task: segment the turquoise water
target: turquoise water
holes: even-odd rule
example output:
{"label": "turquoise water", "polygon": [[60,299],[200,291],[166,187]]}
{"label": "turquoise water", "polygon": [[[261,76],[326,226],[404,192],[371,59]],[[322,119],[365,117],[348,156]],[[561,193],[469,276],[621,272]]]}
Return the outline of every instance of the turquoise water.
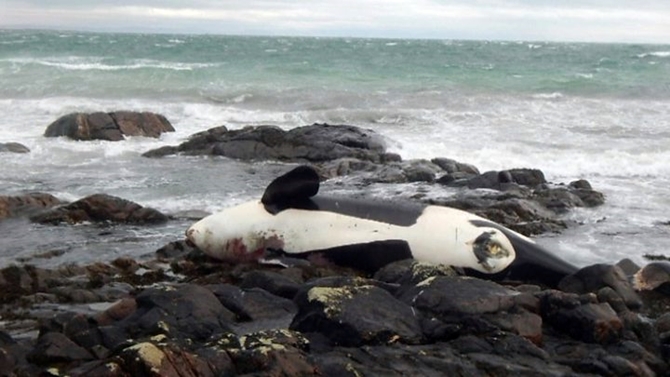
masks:
{"label": "turquoise water", "polygon": [[[477,165],[482,171],[526,167],[541,168],[550,180],[561,183],[584,177],[607,195],[607,205],[597,209],[572,211],[567,217],[581,224],[560,235],[547,236],[539,240],[574,263],[612,262],[628,256],[641,263],[643,253],[666,253],[670,227],[664,225],[670,218],[670,46],[655,45],[318,38],[243,37],[199,35],[159,35],[0,30],[0,142],[18,141],[33,150],[29,155],[3,155],[0,170],[0,195],[42,190],[71,201],[101,191],[170,212],[195,209],[213,211],[259,196],[268,180],[283,169],[271,164],[246,164],[228,160],[180,157],[149,161],[139,156],[146,150],[183,141],[193,133],[224,124],[230,128],[271,123],[287,129],[316,122],[345,123],[373,129],[387,138],[388,148],[407,159],[445,156]],[[98,230],[38,227],[20,223],[13,226],[0,251],[0,265],[47,250],[65,248],[63,256],[41,264],[149,254],[169,240],[180,239],[187,224],[175,223],[159,229],[119,229],[119,238],[85,238]],[[71,111],[149,110],[165,114],[177,130],[158,139],[133,138],[119,143],[46,139],[42,135],[48,123]],[[418,188],[402,186],[367,187],[374,195],[395,196]],[[451,195],[443,190],[426,187],[435,196]]]}
{"label": "turquoise water", "polygon": [[[253,37],[117,34],[87,34],[71,32],[3,31],[0,35],[0,96],[7,98],[62,95],[108,97],[177,98],[187,100],[239,101],[242,95],[256,106],[280,106],[283,102],[277,96],[287,95],[289,100],[307,102],[307,94],[336,102],[338,95],[353,93],[380,103],[388,103],[397,98],[398,93],[407,94],[435,91],[451,95],[465,93],[550,94],[627,98],[667,98],[670,93],[670,47],[649,45],[409,40],[318,38],[275,38]],[[437,106],[437,100],[425,106]]]}

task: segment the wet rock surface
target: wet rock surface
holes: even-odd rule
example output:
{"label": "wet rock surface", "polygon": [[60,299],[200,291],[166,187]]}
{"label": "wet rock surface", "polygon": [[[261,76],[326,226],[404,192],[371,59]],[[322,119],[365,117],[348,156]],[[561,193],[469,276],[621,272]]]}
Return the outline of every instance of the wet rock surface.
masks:
{"label": "wet rock surface", "polygon": [[61,200],[50,194],[44,193],[30,193],[25,195],[13,196],[0,196],[0,220],[13,217],[32,214],[57,205],[62,204]]}
{"label": "wet rock surface", "polygon": [[45,131],[44,136],[49,137],[65,136],[75,140],[100,140],[117,141],[124,140],[125,136],[141,136],[157,138],[164,132],[174,132],[174,128],[166,118],[159,114],[147,112],[115,111],[117,112],[71,113],[61,117],[49,125]]}
{"label": "wet rock surface", "polygon": [[145,157],[160,157],[171,154],[180,153],[190,155],[218,155],[243,160],[311,161],[312,162],[329,161],[341,158],[354,158],[365,161],[380,162],[384,159],[384,147],[381,137],[374,132],[356,127],[341,125],[314,124],[310,126],[300,127],[288,131],[272,126],[251,126],[238,130],[229,130],[224,126],[211,129],[191,136],[189,140],[175,147],[165,147],[144,153]]}
{"label": "wet rock surface", "polygon": [[[41,269],[24,265],[0,269],[0,314],[5,322],[0,333],[0,366],[6,375],[40,375],[56,369],[63,375],[147,376],[290,375],[442,375],[561,376],[565,375],[656,376],[670,375],[668,361],[670,345],[670,296],[655,291],[638,294],[623,288],[611,288],[609,277],[596,284],[580,284],[579,293],[460,276],[450,268],[403,261],[388,265],[371,277],[353,270],[333,269],[304,265],[287,269],[258,264],[230,265],[208,259],[194,248],[178,256],[134,263],[126,257],[108,264]],[[604,267],[596,264],[566,278],[565,286],[572,286]],[[626,306],[625,301],[630,291],[640,300],[640,305]],[[73,300],[73,291],[88,292],[79,300]]]}

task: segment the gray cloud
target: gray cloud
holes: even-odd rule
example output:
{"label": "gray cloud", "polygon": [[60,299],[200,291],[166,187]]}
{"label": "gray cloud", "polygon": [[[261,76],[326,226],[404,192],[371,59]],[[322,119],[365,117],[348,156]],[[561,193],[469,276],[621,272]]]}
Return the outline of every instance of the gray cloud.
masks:
{"label": "gray cloud", "polygon": [[342,0],[336,2],[321,0],[306,2],[287,0],[210,1],[206,0],[177,1],[141,0],[101,0],[96,2],[77,0],[5,0],[0,7],[0,27],[37,27],[111,31],[291,35],[317,35],[373,37],[407,37],[461,39],[503,39],[670,43],[670,2],[646,0],[634,2],[622,0],[551,1],[547,0],[522,1],[480,0],[466,3],[446,0]]}

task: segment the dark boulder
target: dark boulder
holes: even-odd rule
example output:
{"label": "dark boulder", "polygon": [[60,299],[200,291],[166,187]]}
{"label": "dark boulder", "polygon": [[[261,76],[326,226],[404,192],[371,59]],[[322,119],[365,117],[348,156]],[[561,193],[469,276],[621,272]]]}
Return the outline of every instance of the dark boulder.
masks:
{"label": "dark boulder", "polygon": [[461,209],[498,223],[527,236],[549,232],[558,232],[568,227],[562,220],[557,219],[554,212],[529,198],[528,195],[521,195],[498,192],[492,192],[482,196],[468,195],[457,195],[444,200],[430,200],[428,203]]}
{"label": "dark boulder", "polygon": [[614,343],[621,339],[623,327],[623,322],[608,303],[597,303],[597,298],[593,295],[579,295],[555,291],[546,291],[540,294],[542,317],[547,323],[561,332],[569,335],[578,340],[603,344]]}
{"label": "dark boulder", "polygon": [[649,290],[656,290],[664,293],[670,296],[670,262],[664,261],[658,261],[647,264],[634,274],[633,279],[636,289]]}
{"label": "dark boulder", "polygon": [[448,266],[421,262],[411,259],[407,259],[391,263],[376,272],[374,278],[383,282],[400,284],[402,286],[414,286],[427,279],[433,277],[443,276],[450,277],[454,277],[459,276],[455,270]]}
{"label": "dark boulder", "polygon": [[511,177],[511,182],[524,186],[533,188],[540,185],[547,183],[544,174],[541,170],[535,169],[521,168],[517,168],[508,170],[509,174]]}
{"label": "dark boulder", "polygon": [[439,167],[449,174],[462,173],[468,175],[479,175],[480,173],[478,169],[474,166],[470,164],[462,163],[452,159],[446,158],[434,158],[430,161]]}
{"label": "dark boulder", "polygon": [[162,157],[179,153],[179,148],[175,146],[164,146],[154,149],[153,149],[142,154],[143,157],[154,158]]}
{"label": "dark boulder", "polygon": [[44,193],[31,193],[19,196],[0,196],[0,219],[18,216],[37,212],[46,208],[52,207],[62,203],[60,200],[52,195]]}
{"label": "dark boulder", "polygon": [[125,136],[138,136],[157,137],[164,132],[173,132],[174,129],[168,120],[162,115],[148,112],[138,112],[118,111],[107,113],[102,112],[86,113],[72,113],[61,117],[48,126],[44,135],[50,137],[66,136],[75,140],[101,140],[116,141],[123,140]]}
{"label": "dark boulder", "polygon": [[252,271],[244,275],[243,279],[240,285],[241,289],[260,288],[272,294],[289,299],[293,299],[293,298],[300,288],[301,283],[279,272],[267,271]]}
{"label": "dark boulder", "polygon": [[509,177],[505,174],[501,172],[493,171],[489,171],[476,176],[471,178],[466,181],[456,181],[451,185],[456,186],[464,186],[470,189],[478,189],[483,188],[501,190],[504,183],[510,183]]}
{"label": "dark boulder", "polygon": [[54,332],[48,332],[39,337],[36,345],[27,356],[27,360],[38,365],[48,365],[54,363],[66,363],[94,359],[93,355],[88,351],[75,343],[62,333]]}
{"label": "dark boulder", "polygon": [[0,376],[12,376],[11,372],[17,368],[21,364],[25,364],[25,355],[30,351],[26,347],[15,340],[7,333],[1,330],[0,331]]}
{"label": "dark boulder", "polygon": [[120,357],[123,362],[125,368],[131,376],[179,377],[192,375],[206,377],[214,377],[216,374],[209,367],[206,362],[199,359],[177,347],[161,344],[157,345],[151,342],[141,342],[128,347],[120,353]]}
{"label": "dark boulder", "polygon": [[139,224],[158,224],[168,221],[168,217],[156,210],[142,206],[136,203],[120,198],[105,194],[96,194],[84,198],[72,203],[31,217],[32,222],[47,224],[54,224],[65,223],[72,224],[84,222],[103,222],[107,221],[116,223]]}
{"label": "dark boulder", "polygon": [[[567,223],[556,216],[576,207],[590,207],[599,205],[604,203],[604,195],[596,191],[583,188],[568,187],[560,185],[556,187],[543,183],[544,177],[541,171],[529,169],[514,169],[503,172],[489,172],[461,181],[439,179],[438,183],[446,183],[450,186],[472,186],[469,188],[485,188],[490,189],[485,191],[463,191],[444,199],[427,199],[428,204],[436,204],[465,210],[503,225],[525,235],[531,235],[549,232],[559,232],[567,227]],[[530,187],[514,182],[516,181],[535,186]]]}
{"label": "dark boulder", "polygon": [[24,267],[14,265],[3,268],[0,272],[0,304],[12,303],[17,299],[35,292],[34,276],[31,276],[30,272]]}
{"label": "dark boulder", "polygon": [[431,183],[435,181],[437,174],[441,171],[440,167],[430,161],[418,159],[416,160],[411,160],[388,163],[378,169],[365,179],[365,183],[396,183],[419,182],[427,182]]}
{"label": "dark boulder", "polygon": [[[251,126],[236,130],[229,130],[223,126],[211,129],[194,135],[176,148],[176,152],[192,155],[218,155],[241,160],[252,161],[273,160],[303,162],[323,162],[346,158],[353,158],[366,161],[379,162],[383,161],[385,148],[382,138],[372,131],[350,126],[340,125],[315,124],[310,126],[299,127],[286,131],[274,126]],[[161,148],[161,151],[153,150],[144,154],[145,157],[158,157],[175,152],[174,148]]]}
{"label": "dark boulder", "polygon": [[30,152],[30,149],[24,145],[19,143],[13,142],[9,142],[5,143],[0,143],[0,152],[21,153],[21,154]]}
{"label": "dark boulder", "polygon": [[439,171],[438,166],[429,161],[425,160],[410,160],[402,163],[403,165],[404,174],[408,182],[434,182]]}
{"label": "dark boulder", "polygon": [[156,257],[163,259],[174,259],[183,257],[190,253],[195,251],[197,249],[195,247],[188,244],[183,239],[178,241],[173,241],[167,244],[156,251]]}
{"label": "dark boulder", "polygon": [[40,329],[40,333],[44,334],[53,333],[61,333],[78,345],[88,350],[94,350],[101,342],[101,338],[96,325],[90,321],[88,316],[83,314],[68,312],[64,312],[55,315],[51,318],[42,322]]}
{"label": "dark boulder", "polygon": [[429,377],[452,376],[484,376],[474,364],[452,349],[446,344],[440,343],[431,345],[419,346],[409,346],[400,344],[369,346],[350,348],[339,347],[327,352],[312,355],[311,358],[315,363],[324,376],[425,376]]}
{"label": "dark boulder", "polygon": [[413,288],[402,292],[400,299],[424,314],[429,318],[435,318],[430,322],[424,322],[424,333],[430,338],[439,339],[445,337],[449,338],[463,334],[485,334],[502,329],[525,337],[533,342],[540,343],[542,338],[542,319],[537,315],[526,310],[528,299],[525,295],[492,282],[473,278],[438,276],[429,278],[417,284]]}
{"label": "dark boulder", "polygon": [[585,207],[593,207],[598,206],[604,204],[605,200],[604,194],[594,190],[591,185],[587,180],[581,179],[576,181],[571,182],[568,186],[572,193],[578,196],[582,201]]}
{"label": "dark boulder", "polygon": [[572,186],[566,187],[546,187],[537,190],[533,193],[532,198],[549,209],[558,214],[562,214],[576,207],[595,207],[604,204],[605,200],[604,194],[591,189],[576,188]]}
{"label": "dark boulder", "polygon": [[144,290],[136,298],[137,307],[134,313],[126,317],[122,321],[126,330],[135,337],[146,335],[166,334],[173,338],[197,340],[204,340],[215,334],[230,332],[230,323],[234,321],[235,315],[223,306],[211,291],[201,286],[188,284],[175,288],[153,288]]}
{"label": "dark boulder", "polygon": [[126,136],[141,136],[157,138],[164,132],[174,132],[175,130],[169,121],[163,115],[147,112],[117,111],[109,113],[122,134]]}
{"label": "dark boulder", "polygon": [[137,308],[137,304],[134,298],[127,297],[120,300],[105,310],[95,315],[92,319],[98,326],[106,326],[123,319],[134,313]]}
{"label": "dark boulder", "polygon": [[622,269],[617,266],[605,264],[595,264],[581,269],[575,273],[566,277],[560,282],[558,287],[563,291],[580,294],[589,293],[597,293],[601,288],[608,287],[614,290],[620,299],[631,309],[638,309],[642,306],[642,302],[640,298],[636,293],[628,278],[624,273]]}
{"label": "dark boulder", "polygon": [[319,333],[329,339],[333,345],[356,346],[366,344],[383,344],[396,342],[409,343],[417,343],[422,339],[420,323],[418,319],[410,306],[399,301],[383,289],[373,286],[347,286],[343,287],[314,287],[298,294],[296,300],[299,310],[289,328],[305,333]]}
{"label": "dark boulder", "polygon": [[460,187],[467,187],[471,189],[491,189],[503,191],[513,189],[517,186],[521,186],[534,188],[547,182],[542,171],[535,169],[515,169],[499,171],[488,171],[484,173],[475,175],[473,173],[476,169],[466,169],[458,166],[452,168],[448,163],[445,167],[455,171],[449,172],[447,176],[441,178],[440,182],[449,186]]}
{"label": "dark boulder", "polygon": [[309,358],[314,360],[323,375],[332,376],[448,376],[560,376],[572,375],[570,368],[551,361],[543,351],[524,339],[514,335],[500,334],[494,337],[482,338],[465,336],[450,342],[440,342],[432,344],[414,346],[395,343],[390,345],[366,346],[355,348],[338,347],[323,353],[314,354]]}
{"label": "dark boulder", "polygon": [[633,275],[640,270],[640,266],[638,265],[630,259],[629,258],[625,258],[616,263],[616,264],[627,276],[631,276]]}
{"label": "dark boulder", "polygon": [[438,179],[438,183],[453,187],[466,187],[470,189],[487,189],[500,191],[505,194],[500,198],[512,196],[522,199],[530,200],[549,210],[554,214],[562,214],[574,207],[594,207],[604,204],[605,198],[603,194],[592,189],[590,183],[585,180],[575,181],[566,186],[561,184],[556,186],[548,184],[542,171],[535,169],[512,169],[501,171],[489,171],[478,175],[466,174],[459,172],[450,173]]}
{"label": "dark boulder", "polygon": [[584,207],[585,205],[579,196],[567,188],[563,187],[555,188],[538,191],[534,193],[533,198],[547,208],[558,214],[564,214],[569,210],[576,207]]}
{"label": "dark boulder", "polygon": [[300,333],[288,330],[271,330],[250,333],[240,337],[238,347],[227,349],[235,366],[236,371],[239,375],[254,374],[261,374],[265,376],[310,376],[318,374],[315,367],[308,359],[306,351],[309,351],[309,341]]}
{"label": "dark boulder", "polygon": [[635,363],[622,357],[613,355],[608,352],[597,344],[589,344],[585,343],[560,341],[555,343],[552,341],[546,347],[556,361],[571,368],[574,375],[603,376],[652,376],[656,375],[648,366],[643,364],[640,368]]}
{"label": "dark boulder", "polygon": [[[318,167],[319,175],[325,179],[349,175],[360,172],[365,172],[369,173],[377,171],[380,167],[378,165],[370,161],[365,161],[354,158],[343,158],[335,160],[323,162]],[[388,154],[383,156],[384,161],[388,161]],[[398,155],[398,161],[401,159]]]}
{"label": "dark boulder", "polygon": [[296,305],[290,300],[272,294],[260,288],[241,289],[235,286],[227,284],[216,284],[206,286],[217,298],[223,306],[233,314],[235,322],[233,325],[236,331],[244,333],[279,328],[287,328],[295,314],[297,310]]}

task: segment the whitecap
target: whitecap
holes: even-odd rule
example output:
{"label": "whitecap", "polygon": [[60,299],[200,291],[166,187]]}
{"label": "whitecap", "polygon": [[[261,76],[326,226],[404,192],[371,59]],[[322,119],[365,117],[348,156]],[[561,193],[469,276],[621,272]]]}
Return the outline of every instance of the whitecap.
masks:
{"label": "whitecap", "polygon": [[639,58],[646,58],[650,56],[657,57],[666,58],[670,57],[670,51],[657,51],[655,52],[651,52],[639,54],[636,56]]}
{"label": "whitecap", "polygon": [[542,93],[534,94],[532,97],[536,99],[558,99],[563,98],[563,94],[559,92],[553,92],[551,93]]}
{"label": "whitecap", "polygon": [[102,57],[70,57],[65,59],[52,58],[42,59],[7,59],[3,61],[18,64],[35,64],[67,70],[80,71],[114,71],[127,70],[150,69],[159,69],[179,71],[191,71],[195,69],[209,68],[219,66],[215,63],[194,63],[172,62],[164,62],[146,59],[130,61],[130,64],[119,64],[117,65],[104,63]]}

